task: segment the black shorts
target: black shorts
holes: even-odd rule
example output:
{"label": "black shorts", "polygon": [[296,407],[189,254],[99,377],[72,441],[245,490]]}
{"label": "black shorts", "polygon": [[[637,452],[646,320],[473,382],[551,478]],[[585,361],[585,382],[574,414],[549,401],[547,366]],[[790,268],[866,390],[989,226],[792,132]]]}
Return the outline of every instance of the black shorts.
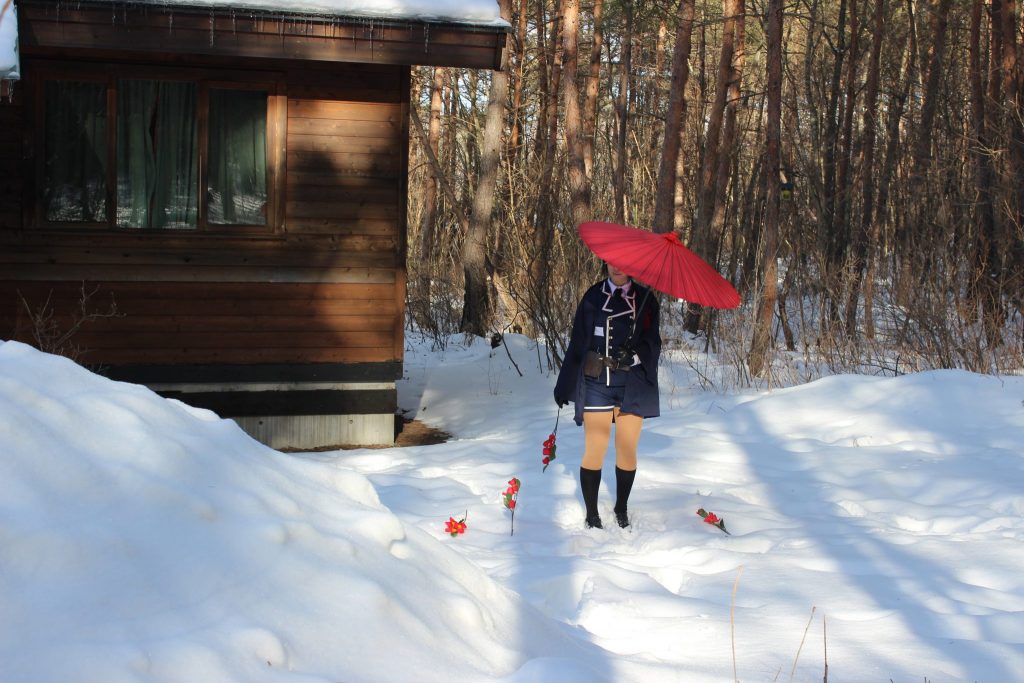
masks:
{"label": "black shorts", "polygon": [[609,412],[622,405],[625,389],[625,385],[607,386],[603,378],[596,379],[584,378],[585,390],[584,411],[595,412]]}

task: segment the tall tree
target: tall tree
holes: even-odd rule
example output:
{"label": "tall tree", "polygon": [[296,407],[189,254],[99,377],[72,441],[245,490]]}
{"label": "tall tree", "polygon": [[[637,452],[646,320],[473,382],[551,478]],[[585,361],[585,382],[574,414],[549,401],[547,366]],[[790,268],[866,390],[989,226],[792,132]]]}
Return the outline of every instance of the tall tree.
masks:
{"label": "tall tree", "polygon": [[671,81],[662,152],[659,167],[653,224],[655,232],[670,232],[673,228],[677,166],[679,159],[681,132],[686,109],[686,91],[690,73],[689,64],[695,9],[694,0],[681,0],[678,12],[678,21],[673,52]]}
{"label": "tall tree", "polygon": [[[480,153],[480,175],[474,196],[472,213],[462,252],[465,280],[465,296],[460,330],[482,336],[486,334],[491,321],[491,305],[489,291],[487,265],[487,246],[500,164],[500,155],[508,87],[508,49],[502,51],[502,63],[499,71],[493,71]],[[500,16],[507,21],[511,18],[511,0],[499,0]]]}
{"label": "tall tree", "polygon": [[853,278],[848,297],[845,316],[846,333],[849,338],[857,335],[857,308],[868,257],[868,245],[873,243],[875,166],[874,162],[876,138],[877,114],[876,110],[878,98],[881,52],[885,31],[885,16],[886,0],[876,0],[872,22],[872,43],[867,69],[867,79],[860,144],[861,167],[860,180],[862,199],[860,221],[851,238],[852,258],[851,270]]}
{"label": "tall tree", "polygon": [[512,123],[509,138],[509,164],[515,166],[519,161],[521,126],[523,116],[522,107],[526,53],[527,22],[528,0],[519,0],[519,4],[517,16],[517,37],[514,51],[515,57],[515,78],[513,86],[512,107],[511,115]]}
{"label": "tall tree", "polygon": [[589,72],[587,77],[583,110],[584,152],[584,159],[587,181],[589,185],[593,172],[594,149],[599,93],[601,62],[603,43],[603,0],[594,0],[592,43],[590,54]]}
{"label": "tall tree", "polygon": [[976,189],[974,204],[975,237],[972,262],[974,272],[970,282],[968,300],[971,304],[972,312],[980,307],[987,341],[992,348],[1001,342],[1003,318],[999,298],[998,274],[1001,272],[993,194],[995,187],[995,172],[991,157],[982,62],[981,36],[982,32],[983,0],[973,0],[971,9],[968,48],[968,71],[970,84],[973,166]]}
{"label": "tall tree", "polygon": [[842,263],[846,245],[836,219],[836,204],[837,194],[842,188],[837,187],[837,175],[839,150],[839,132],[841,125],[841,111],[839,106],[842,90],[843,64],[847,54],[846,37],[847,0],[839,0],[837,26],[828,101],[825,113],[824,149],[822,190],[823,194],[819,225],[819,235],[823,242],[826,267],[826,285],[823,289],[823,295],[827,301],[828,315],[821,318],[821,326],[826,329],[838,319],[838,307],[832,292],[838,292],[839,273]]}
{"label": "tall tree", "polygon": [[590,191],[585,164],[585,140],[577,79],[578,71],[578,38],[580,22],[579,0],[563,0],[563,54],[562,99],[564,110],[564,130],[568,155],[568,174],[572,217],[575,226],[590,219],[591,207]]}
{"label": "tall tree", "polygon": [[[438,178],[432,167],[423,192],[423,206],[420,225],[420,256],[427,263],[432,262],[435,249],[435,236],[434,229],[437,217],[437,192]],[[443,94],[445,69],[441,67],[436,67],[433,72],[431,91],[427,144],[436,159],[438,155],[441,126],[441,113]]]}
{"label": "tall tree", "polygon": [[705,252],[710,242],[710,229],[716,202],[723,200],[716,191],[716,176],[718,169],[719,155],[723,153],[722,133],[730,81],[734,73],[734,54],[738,22],[742,20],[740,13],[740,0],[723,0],[723,20],[720,56],[715,86],[715,94],[708,120],[704,143],[704,152],[701,170],[701,190],[697,223],[694,227],[694,246],[698,252]]}
{"label": "tall tree", "polygon": [[928,240],[926,226],[931,222],[925,218],[932,212],[927,205],[928,199],[924,193],[928,173],[932,165],[931,151],[933,146],[934,123],[938,108],[940,96],[939,88],[943,67],[949,11],[953,0],[933,0],[931,20],[931,39],[927,53],[927,66],[920,117],[912,150],[912,169],[910,178],[909,197],[912,218],[904,226],[899,245],[903,258],[903,276],[901,280],[904,293],[909,288],[911,279],[912,257],[923,255],[925,251],[923,247]]}
{"label": "tall tree", "polygon": [[[734,24],[734,40],[733,57],[728,78],[725,105],[725,120],[721,143],[713,183],[715,200],[712,209],[709,235],[711,244],[715,245],[722,235],[725,228],[727,206],[726,195],[729,178],[729,172],[735,149],[738,110],[742,101],[742,79],[745,60],[745,7],[744,0],[735,0],[734,10],[737,17]],[[713,246],[707,253],[716,253],[718,249]]]}
{"label": "tall tree", "polygon": [[616,162],[613,184],[614,188],[615,218],[620,223],[626,222],[625,198],[626,194],[627,139],[629,116],[629,102],[628,93],[630,89],[631,75],[634,9],[632,0],[624,0],[625,25],[621,41],[620,53],[618,93],[616,104],[617,120],[618,124],[616,134]]}
{"label": "tall tree", "polygon": [[[852,0],[850,8],[850,33],[844,90],[839,160],[838,164],[835,209],[832,232],[837,242],[834,257],[838,259],[835,263],[841,273],[849,258],[852,245],[852,236],[850,226],[850,209],[853,190],[851,179],[851,168],[853,161],[853,134],[856,104],[860,90],[858,75],[860,59],[860,22],[862,11],[857,0]],[[830,302],[838,309],[840,292],[843,284],[841,279],[836,284],[836,295],[830,298]],[[847,330],[851,334],[855,331]]]}
{"label": "tall tree", "polygon": [[[701,171],[700,194],[698,204],[698,215],[692,230],[691,249],[714,264],[714,248],[713,221],[716,207],[726,199],[721,194],[723,190],[718,179],[720,168],[720,157],[730,153],[723,131],[730,84],[735,72],[734,58],[739,25],[743,20],[741,12],[742,0],[723,0],[723,20],[720,56],[715,87],[715,94],[708,120],[704,143]],[[702,306],[689,304],[683,325],[690,333],[697,333],[705,323]]]}
{"label": "tall tree", "polygon": [[783,8],[782,0],[769,0],[766,22],[767,74],[766,98],[767,102],[767,115],[765,145],[765,157],[766,207],[761,239],[762,247],[760,258],[761,263],[760,292],[756,308],[756,318],[748,361],[750,372],[756,376],[764,374],[770,369],[769,356],[772,340],[772,324],[777,295],[777,251],[779,219],[781,143],[782,63]]}
{"label": "tall tree", "polygon": [[[915,23],[914,0],[906,0],[908,39],[904,47],[899,73],[903,78],[890,98],[885,125],[885,152],[878,178],[878,196],[875,206],[875,234],[881,234],[881,225],[893,223],[889,219],[890,195],[897,165],[900,160],[901,146],[900,130],[911,88],[917,80],[918,65],[917,34]],[[868,260],[863,286],[864,324],[864,336],[869,339],[875,338],[873,302],[877,259]],[[886,248],[891,252],[893,239],[889,238],[878,240],[880,248]],[[897,213],[896,220],[901,219]]]}

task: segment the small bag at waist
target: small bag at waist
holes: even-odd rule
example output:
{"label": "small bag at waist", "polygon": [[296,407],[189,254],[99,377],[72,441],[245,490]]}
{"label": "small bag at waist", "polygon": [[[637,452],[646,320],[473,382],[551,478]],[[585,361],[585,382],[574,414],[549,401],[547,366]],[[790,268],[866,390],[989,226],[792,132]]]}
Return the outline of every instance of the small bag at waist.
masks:
{"label": "small bag at waist", "polygon": [[603,356],[595,351],[589,351],[584,355],[583,366],[583,373],[586,377],[595,378],[599,377],[605,369],[605,365]]}

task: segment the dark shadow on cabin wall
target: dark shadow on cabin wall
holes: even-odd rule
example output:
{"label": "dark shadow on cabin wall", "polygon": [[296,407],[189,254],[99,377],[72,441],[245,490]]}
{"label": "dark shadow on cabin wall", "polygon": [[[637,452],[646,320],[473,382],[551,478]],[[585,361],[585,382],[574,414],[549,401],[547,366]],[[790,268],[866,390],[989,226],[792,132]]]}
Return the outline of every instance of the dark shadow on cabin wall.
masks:
{"label": "dark shadow on cabin wall", "polygon": [[[31,342],[26,306],[38,311],[49,300],[58,326],[72,324],[84,284],[99,308],[116,301],[119,316],[90,321],[73,337],[83,363],[116,378],[145,382],[170,394],[218,409],[219,414],[321,414],[332,411],[395,411],[394,380],[401,376],[405,282],[408,66],[347,65],[312,68],[306,64],[276,63],[281,79],[279,125],[286,126],[278,210],[283,219],[277,233],[240,235],[98,230],[47,230],[33,224],[31,181],[34,167],[32,122],[39,118],[18,98],[0,107],[0,168],[6,169],[0,220],[0,335]],[[317,389],[325,384],[347,387],[367,381],[373,389]],[[35,84],[23,83],[16,89],[22,97]]]}

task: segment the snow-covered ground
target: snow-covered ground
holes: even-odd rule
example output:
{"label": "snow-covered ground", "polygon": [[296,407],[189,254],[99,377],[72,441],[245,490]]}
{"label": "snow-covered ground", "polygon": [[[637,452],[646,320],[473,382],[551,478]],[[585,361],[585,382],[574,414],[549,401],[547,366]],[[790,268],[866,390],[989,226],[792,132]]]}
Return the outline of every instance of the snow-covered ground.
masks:
{"label": "snow-covered ground", "polygon": [[[399,403],[418,418],[454,434],[449,443],[408,448],[285,455],[259,445],[228,421],[128,384],[110,382],[72,363],[13,342],[0,344],[0,681],[7,683],[233,682],[578,681],[822,681],[827,660],[829,681],[1020,681],[1024,672],[1024,380],[941,371],[897,378],[837,376],[789,389],[721,395],[697,391],[680,351],[665,355],[661,416],[645,425],[629,530],[586,530],[576,480],[583,435],[564,408],[558,431],[558,458],[541,473],[541,445],[554,427],[553,378],[541,371],[532,341],[508,335],[509,354],[480,340],[452,339],[442,352],[411,338]],[[512,476],[522,479],[513,535],[501,495]],[[611,522],[613,456],[608,455],[601,512]],[[694,511],[702,506],[724,517],[732,537],[702,522]],[[446,536],[445,520],[468,515],[466,534]]]}

